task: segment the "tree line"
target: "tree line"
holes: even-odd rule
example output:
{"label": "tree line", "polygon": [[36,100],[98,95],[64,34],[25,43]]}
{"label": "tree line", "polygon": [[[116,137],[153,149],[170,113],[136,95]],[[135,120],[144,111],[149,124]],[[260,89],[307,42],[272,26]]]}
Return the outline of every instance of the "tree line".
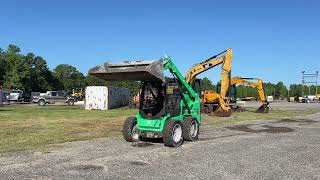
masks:
{"label": "tree line", "polygon": [[77,68],[67,64],[59,64],[53,69],[51,71],[47,65],[47,61],[42,57],[30,52],[25,55],[21,54],[20,48],[15,45],[11,44],[4,50],[0,48],[0,87],[5,90],[18,89],[25,91],[42,92],[53,90],[63,90],[68,93],[72,93],[72,89],[80,88],[84,88],[87,86],[108,86],[125,87],[129,88],[132,93],[134,93],[138,91],[139,86],[138,82],[130,82],[126,81],[122,82],[108,82],[91,75],[85,75],[77,70]]}
{"label": "tree line", "polygon": [[[106,86],[125,87],[129,89],[133,95],[138,93],[140,83],[132,81],[115,82],[103,80],[91,75],[85,75],[77,70],[77,68],[67,64],[59,64],[52,70],[47,66],[47,62],[44,58],[33,53],[22,54],[20,49],[17,45],[10,44],[5,50],[0,48],[0,87],[7,90],[18,89],[25,91],[44,92],[52,90],[63,90],[71,94],[72,89],[80,88],[84,88],[87,86]],[[309,94],[309,87],[304,87],[300,84],[292,84],[289,91],[282,81],[275,84],[271,83],[265,83],[264,86],[267,95],[272,95],[278,98],[289,96],[301,96],[303,88],[304,95]],[[237,87],[237,96],[242,97],[253,96],[258,97],[257,90],[254,88],[241,85]],[[211,90],[216,91],[216,86],[206,77],[201,80],[201,84],[202,90]],[[315,94],[315,86],[310,87],[311,94]]]}
{"label": "tree line", "polygon": [[[275,84],[268,82],[263,84],[264,86],[265,94],[269,96],[273,96],[277,99],[285,98],[289,97],[300,96],[298,97],[309,95],[315,95],[317,90],[318,95],[319,93],[320,95],[320,87],[319,85],[317,89],[315,85],[308,86],[300,84],[291,84],[288,89],[284,84],[285,83],[281,82],[281,81]],[[239,85],[237,86],[236,87],[236,96],[240,98],[247,97],[254,97],[258,98],[259,97],[258,92],[256,88],[243,85]],[[212,90],[217,91],[216,89],[217,87],[206,77],[201,80],[202,88],[202,90],[208,90],[208,89]]]}

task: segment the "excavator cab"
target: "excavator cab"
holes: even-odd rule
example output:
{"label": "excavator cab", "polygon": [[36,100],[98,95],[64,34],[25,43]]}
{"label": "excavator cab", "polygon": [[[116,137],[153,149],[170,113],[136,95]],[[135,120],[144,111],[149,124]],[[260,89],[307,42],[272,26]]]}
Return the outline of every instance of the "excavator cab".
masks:
{"label": "excavator cab", "polygon": [[195,79],[192,84],[192,87],[197,94],[200,95],[201,95],[201,80],[199,79]]}
{"label": "excavator cab", "polygon": [[[229,100],[230,105],[232,106],[232,104],[236,103],[237,95],[236,85],[230,85],[227,93]],[[216,91],[219,95],[221,91],[221,84],[222,83],[218,82],[216,87]]]}

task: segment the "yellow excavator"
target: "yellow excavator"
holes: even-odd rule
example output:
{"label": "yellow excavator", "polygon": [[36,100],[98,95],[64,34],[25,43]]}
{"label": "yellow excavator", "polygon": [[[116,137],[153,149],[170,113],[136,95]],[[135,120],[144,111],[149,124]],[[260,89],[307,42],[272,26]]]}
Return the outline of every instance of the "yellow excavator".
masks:
{"label": "yellow excavator", "polygon": [[85,95],[85,93],[84,93],[82,88],[74,88],[76,89],[72,89],[72,93],[71,96],[73,97],[78,101],[82,101],[84,99]]}
{"label": "yellow excavator", "polygon": [[196,78],[196,76],[208,70],[217,66],[218,65],[222,64],[222,71],[221,76],[222,74],[221,83],[221,87],[220,92],[222,92],[218,94],[216,93],[212,95],[215,97],[212,97],[205,102],[201,108],[204,109],[212,109],[213,106],[215,106],[214,115],[222,117],[227,117],[231,115],[231,109],[229,105],[229,98],[227,97],[227,93],[229,89],[230,85],[231,70],[232,58],[232,49],[230,48],[200,63],[196,64],[191,68],[189,70],[186,74],[185,80],[192,86]]}
{"label": "yellow excavator", "polygon": [[[234,77],[230,79],[230,86],[237,85],[243,85],[250,86],[256,88],[257,88],[260,101],[263,103],[256,111],[256,112],[263,113],[268,113],[269,111],[269,103],[266,98],[266,95],[264,89],[263,82],[261,79],[255,78],[248,78],[238,77]],[[257,80],[257,82],[253,82],[248,80]]]}

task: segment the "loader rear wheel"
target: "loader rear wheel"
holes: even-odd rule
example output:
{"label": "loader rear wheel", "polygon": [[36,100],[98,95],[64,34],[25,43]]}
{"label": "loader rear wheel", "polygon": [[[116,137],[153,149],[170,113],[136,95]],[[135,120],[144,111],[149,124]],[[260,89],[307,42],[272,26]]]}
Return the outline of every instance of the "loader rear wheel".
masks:
{"label": "loader rear wheel", "polygon": [[199,125],[197,121],[195,121],[197,120],[191,117],[186,117],[188,118],[184,119],[183,124],[183,136],[184,140],[189,141],[194,141],[198,139],[199,131]]}
{"label": "loader rear wheel", "polygon": [[164,144],[165,146],[174,147],[179,147],[183,142],[183,127],[181,122],[179,121],[174,121],[170,119],[168,119],[164,127],[163,134],[163,138]]}
{"label": "loader rear wheel", "polygon": [[126,141],[131,142],[139,141],[139,133],[137,127],[137,121],[135,117],[130,117],[128,118],[127,118],[123,126],[123,136]]}

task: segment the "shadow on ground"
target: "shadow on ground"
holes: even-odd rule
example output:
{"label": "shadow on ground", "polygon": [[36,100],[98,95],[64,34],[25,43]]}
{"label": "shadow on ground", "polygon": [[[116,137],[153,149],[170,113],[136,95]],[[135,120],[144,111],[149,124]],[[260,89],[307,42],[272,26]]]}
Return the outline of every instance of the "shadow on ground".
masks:
{"label": "shadow on ground", "polygon": [[283,119],[282,119],[278,121],[272,122],[273,123],[316,123],[320,121],[318,121],[307,119],[291,119],[285,118]]}
{"label": "shadow on ground", "polygon": [[260,126],[264,128],[265,129],[254,129],[247,127],[251,125],[235,125],[237,126],[227,127],[226,127],[227,129],[240,131],[244,132],[253,133],[264,133],[262,132],[269,133],[284,133],[293,132],[294,130],[294,129],[286,127],[276,127],[268,125],[266,125]]}

